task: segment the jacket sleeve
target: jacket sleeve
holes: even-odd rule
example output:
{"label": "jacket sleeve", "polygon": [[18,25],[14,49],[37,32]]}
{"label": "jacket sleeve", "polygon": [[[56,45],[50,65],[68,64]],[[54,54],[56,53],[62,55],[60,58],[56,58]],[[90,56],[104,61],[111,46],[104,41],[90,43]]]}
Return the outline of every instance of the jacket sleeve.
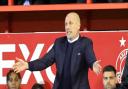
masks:
{"label": "jacket sleeve", "polygon": [[96,58],[93,48],[93,43],[91,39],[88,39],[86,42],[85,56],[86,60],[86,61],[91,69],[93,69],[93,64],[96,60]]}
{"label": "jacket sleeve", "polygon": [[29,68],[28,70],[33,71],[39,71],[44,69],[52,65],[55,61],[55,49],[53,48],[55,48],[53,45],[52,49],[41,58],[35,60],[30,62],[28,62]]}

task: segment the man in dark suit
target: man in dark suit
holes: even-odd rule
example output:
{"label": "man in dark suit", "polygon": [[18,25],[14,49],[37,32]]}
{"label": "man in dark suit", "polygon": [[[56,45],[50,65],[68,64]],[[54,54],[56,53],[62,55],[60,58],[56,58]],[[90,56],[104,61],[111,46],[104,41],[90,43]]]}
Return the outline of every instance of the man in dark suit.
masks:
{"label": "man in dark suit", "polygon": [[96,58],[93,49],[93,45],[92,40],[86,37],[81,37],[79,33],[80,29],[80,19],[78,14],[74,12],[68,13],[65,19],[65,26],[66,36],[56,39],[55,43],[54,41],[54,45],[52,48],[48,53],[44,55],[44,57],[37,59],[39,60],[32,61],[28,63],[24,61],[21,59],[17,58],[18,62],[15,64],[14,64],[13,68],[15,72],[19,72],[23,70],[27,69],[31,71],[40,71],[50,66],[54,63],[56,64],[57,71],[56,76],[54,83],[53,89],[90,89],[89,83],[88,80],[88,69],[90,68],[97,74],[99,74],[101,70],[101,67],[99,63],[101,61],[96,61]]}

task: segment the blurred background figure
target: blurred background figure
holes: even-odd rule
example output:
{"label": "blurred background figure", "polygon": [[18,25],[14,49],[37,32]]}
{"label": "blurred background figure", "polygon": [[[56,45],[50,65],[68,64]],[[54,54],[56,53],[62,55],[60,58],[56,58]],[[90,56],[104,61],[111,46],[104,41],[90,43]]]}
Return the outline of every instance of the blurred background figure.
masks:
{"label": "blurred background figure", "polygon": [[17,5],[24,5],[26,3],[30,5],[37,4],[37,5],[40,4],[49,4],[49,0],[14,0],[14,4]]}
{"label": "blurred background figure", "polygon": [[8,5],[8,0],[0,0],[0,5]]}
{"label": "blurred background figure", "polygon": [[87,1],[85,0],[14,0],[14,4],[17,5],[24,5],[24,4],[26,1],[28,5],[28,1],[30,5],[34,5],[35,3],[35,5],[44,4],[58,4],[71,3],[85,3]]}
{"label": "blurred background figure", "polygon": [[43,84],[35,83],[32,87],[31,89],[44,89]]}
{"label": "blurred background figure", "polygon": [[21,77],[19,73],[16,73],[12,70],[10,70],[7,74],[7,85],[8,89],[20,89],[21,79]]}
{"label": "blurred background figure", "polygon": [[94,3],[117,3],[128,2],[128,0],[93,0]]}
{"label": "blurred background figure", "polygon": [[50,0],[50,3],[54,4],[58,4],[69,3],[85,3],[87,1],[85,0]]}
{"label": "blurred background figure", "polygon": [[30,5],[30,1],[29,0],[25,0],[23,4],[25,6],[29,6]]}

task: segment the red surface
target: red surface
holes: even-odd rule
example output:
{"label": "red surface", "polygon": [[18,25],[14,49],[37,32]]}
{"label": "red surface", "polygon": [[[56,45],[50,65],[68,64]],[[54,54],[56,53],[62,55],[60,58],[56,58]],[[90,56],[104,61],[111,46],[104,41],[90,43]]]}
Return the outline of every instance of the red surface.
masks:
{"label": "red surface", "polygon": [[[96,56],[98,60],[101,60],[101,64],[103,68],[106,65],[110,64],[117,68],[117,72],[119,73],[121,72],[124,65],[125,60],[128,50],[127,48],[128,32],[85,32],[87,33],[82,33],[81,36],[86,36],[92,39],[93,41],[93,45]],[[15,61],[15,57],[17,57],[25,59],[23,53],[27,51],[25,49],[22,53],[20,46],[18,45],[25,44],[28,49],[28,50],[30,53],[27,59],[27,61],[30,61],[32,56],[34,55],[35,48],[37,47],[37,44],[44,44],[44,46],[41,52],[40,57],[44,55],[47,51],[50,46],[54,41],[57,38],[64,35],[64,33],[24,33],[20,34],[0,34],[0,46],[3,44],[11,44],[15,45],[15,52],[6,52],[2,53],[2,57],[0,54],[0,60],[10,60]],[[89,78],[91,89],[103,89],[102,80],[102,74],[101,74],[98,76],[91,71],[89,73]],[[52,85],[52,83],[48,77],[48,72],[47,74],[45,69],[44,71],[41,72],[41,73],[45,82],[45,85],[46,89],[51,89]],[[29,87],[30,89],[32,85],[36,82],[37,82],[34,75],[33,76],[33,72],[29,77],[27,84],[22,84],[22,89],[26,89]],[[1,77],[5,76],[8,70],[5,65],[4,68],[2,68],[3,73]],[[120,40],[122,39],[122,36],[125,41],[126,39],[125,45],[121,46]],[[7,85],[3,84],[0,84],[0,89],[6,89],[5,86]],[[53,75],[54,73],[55,75],[56,68],[55,70],[55,66],[52,66]],[[24,71],[22,73],[21,71],[22,78],[23,76],[25,71]],[[119,59],[118,61],[118,57],[119,55]],[[123,52],[124,50],[125,52],[125,53]],[[117,66],[116,64],[117,62]],[[121,64],[122,63],[124,64]]]}

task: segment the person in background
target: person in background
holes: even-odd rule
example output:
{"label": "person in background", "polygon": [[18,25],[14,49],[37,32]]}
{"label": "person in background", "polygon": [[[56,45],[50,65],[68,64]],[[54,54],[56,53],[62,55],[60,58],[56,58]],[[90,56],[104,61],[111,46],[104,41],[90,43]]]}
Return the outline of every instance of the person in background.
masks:
{"label": "person in background", "polygon": [[14,0],[14,4],[17,5],[34,5],[45,4],[49,4],[49,0]]}
{"label": "person in background", "polygon": [[116,89],[117,79],[116,74],[116,70],[112,65],[108,65],[104,67],[103,70],[103,81],[104,89]]}
{"label": "person in background", "polygon": [[0,5],[8,5],[8,0],[0,0]]}
{"label": "person in background", "polygon": [[58,4],[71,3],[86,3],[86,0],[50,0],[48,1],[52,4]]}
{"label": "person in background", "polygon": [[35,83],[32,87],[31,89],[44,89],[43,84]]}
{"label": "person in background", "polygon": [[27,3],[26,6],[29,2],[29,5],[38,5],[41,4],[39,5],[44,4],[59,4],[72,3],[86,3],[86,1],[84,0],[14,0],[14,4],[17,5],[25,5],[23,4]]}
{"label": "person in background", "polygon": [[15,73],[14,70],[10,70],[7,74],[7,80],[6,78],[7,84],[8,89],[20,89],[21,81],[21,77],[19,73]]}
{"label": "person in background", "polygon": [[104,67],[103,70],[103,83],[104,89],[128,89],[128,87],[122,83],[119,84],[117,80],[116,71],[116,70],[112,65],[108,65]]}

